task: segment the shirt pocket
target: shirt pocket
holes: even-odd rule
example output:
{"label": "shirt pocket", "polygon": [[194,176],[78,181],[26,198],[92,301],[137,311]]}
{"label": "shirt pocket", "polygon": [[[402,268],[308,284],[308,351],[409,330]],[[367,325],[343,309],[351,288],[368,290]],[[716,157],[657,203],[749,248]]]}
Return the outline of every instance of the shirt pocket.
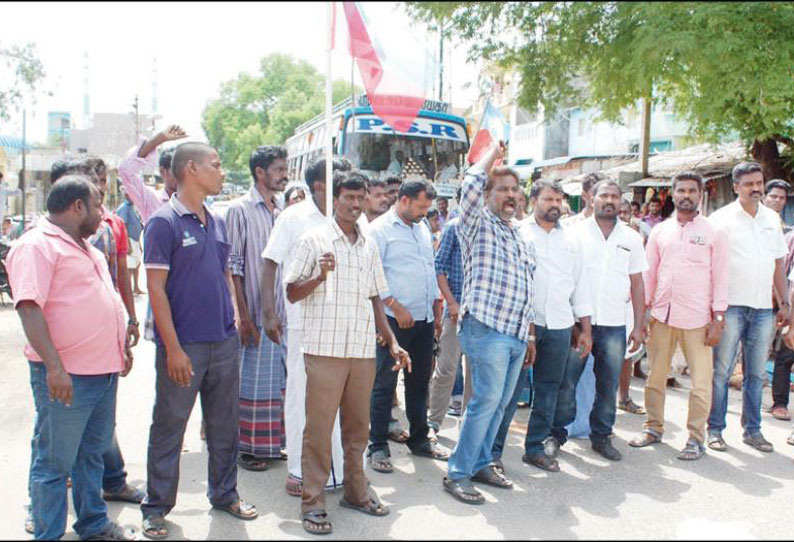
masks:
{"label": "shirt pocket", "polygon": [[777,229],[773,227],[765,227],[761,232],[761,247],[768,255],[774,257],[778,251],[779,241],[779,233]]}
{"label": "shirt pocket", "polygon": [[691,239],[686,244],[685,255],[687,261],[697,264],[705,264],[709,262],[710,254],[710,246],[706,243],[701,244]]}
{"label": "shirt pocket", "polygon": [[616,245],[614,249],[615,251],[612,268],[614,272],[621,274],[628,274],[631,254],[629,247],[624,247],[620,245]]}

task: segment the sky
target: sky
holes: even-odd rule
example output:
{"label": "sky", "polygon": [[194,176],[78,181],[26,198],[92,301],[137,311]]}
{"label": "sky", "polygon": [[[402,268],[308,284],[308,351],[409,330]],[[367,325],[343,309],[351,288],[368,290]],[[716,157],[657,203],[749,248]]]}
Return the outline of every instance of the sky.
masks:
{"label": "sky", "polygon": [[[85,54],[88,54],[91,112],[116,113],[131,112],[134,99],[138,94],[140,114],[148,114],[152,107],[153,58],[157,57],[158,111],[164,117],[160,125],[179,123],[196,139],[206,139],[200,127],[201,112],[207,101],[217,96],[221,82],[234,78],[241,72],[256,73],[260,58],[274,52],[282,52],[310,62],[324,74],[326,67],[327,3],[257,3],[211,2],[167,3],[38,3],[4,2],[0,10],[4,22],[0,45],[34,42],[46,73],[43,89],[52,92],[52,96],[39,95],[36,104],[29,106],[27,120],[28,138],[33,141],[46,141],[47,111],[70,111],[76,128],[82,128]],[[387,42],[393,42],[410,29],[435,52],[438,48],[438,37],[410,19],[402,6],[395,2],[374,3],[364,2],[365,9],[373,24],[391,33]],[[465,49],[448,44],[445,48],[445,80],[450,81],[452,102],[455,107],[466,107],[476,96],[475,84],[464,90],[464,83],[477,79],[477,67],[466,62]],[[337,45],[332,58],[333,78],[350,79],[351,62],[347,47],[347,30],[341,3],[337,3]],[[0,135],[21,135],[21,113],[12,113],[11,123],[0,124]]]}

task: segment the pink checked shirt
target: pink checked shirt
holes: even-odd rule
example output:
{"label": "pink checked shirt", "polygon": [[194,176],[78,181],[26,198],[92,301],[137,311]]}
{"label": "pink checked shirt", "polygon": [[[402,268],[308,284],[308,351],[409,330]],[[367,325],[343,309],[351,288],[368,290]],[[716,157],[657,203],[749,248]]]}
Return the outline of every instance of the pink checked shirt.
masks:
{"label": "pink checked shirt", "polygon": [[142,137],[137,147],[130,149],[118,168],[120,178],[125,190],[140,216],[143,223],[147,223],[152,214],[169,201],[169,197],[164,189],[157,191],[144,184],[141,172],[148,165],[153,167],[157,166],[155,150],[144,158],[138,157],[138,152],[147,139]]}
{"label": "pink checked shirt", "polygon": [[682,225],[674,213],[671,217],[654,227],[647,242],[646,253],[649,269],[644,274],[646,303],[651,306],[651,315],[658,320],[678,329],[696,329],[710,324],[713,311],[725,311],[728,305],[729,255],[728,239],[725,233],[712,227],[708,220],[698,214],[693,220]]}
{"label": "pink checked shirt", "polygon": [[[41,308],[48,326],[51,338],[67,373],[78,375],[98,375],[120,372],[123,367],[123,350],[125,342],[124,308],[111,280],[107,262],[101,252],[89,244],[84,250],[66,232],[43,217],[37,226],[13,243],[7,259],[7,265],[15,306],[24,301],[33,301]],[[23,351],[29,360],[41,362],[41,358],[28,343]]]}

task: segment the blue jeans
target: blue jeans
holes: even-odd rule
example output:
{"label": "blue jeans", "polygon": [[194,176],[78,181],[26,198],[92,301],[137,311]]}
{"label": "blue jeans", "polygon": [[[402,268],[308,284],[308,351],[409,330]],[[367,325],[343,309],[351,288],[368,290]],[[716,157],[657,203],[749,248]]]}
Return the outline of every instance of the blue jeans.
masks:
{"label": "blue jeans", "polygon": [[504,415],[492,448],[492,455],[494,461],[501,459],[509,430],[510,425],[517,409],[518,402],[524,401],[531,405],[533,401],[533,367],[525,369],[522,367],[514,393],[510,401],[505,409]]}
{"label": "blue jeans", "polygon": [[101,532],[108,524],[107,508],[101,494],[103,470],[103,454],[111,445],[115,422],[117,374],[110,374],[91,376],[71,375],[73,386],[73,402],[68,408],[61,401],[50,401],[46,378],[47,372],[44,363],[30,362],[31,383],[36,411],[37,434],[34,439],[33,462],[31,466],[30,485],[36,539],[59,540],[65,532],[67,513],[67,494],[66,481],[71,472],[73,501],[77,520],[72,527],[83,540]]}
{"label": "blue jeans", "polygon": [[462,363],[462,359],[459,359],[453,389],[451,393],[452,397],[458,396],[462,396],[464,393],[464,375]]}
{"label": "blue jeans", "polygon": [[766,361],[775,332],[773,309],[754,309],[742,306],[729,306],[724,316],[725,323],[720,342],[713,350],[714,367],[712,401],[708,422],[708,434],[718,433],[725,429],[728,398],[728,383],[734,369],[739,342],[743,344],[743,370],[744,374],[743,401],[741,423],[746,435],[754,436],[760,433],[763,383]]}
{"label": "blue jeans", "polygon": [[[541,325],[535,327],[537,353],[533,371],[533,395],[525,442],[525,452],[530,455],[543,452],[543,441],[549,436],[554,419],[558,392],[566,370],[571,338],[571,328],[549,330]],[[524,384],[520,379],[506,412],[494,448],[494,456],[500,456],[506,439],[509,426],[512,421]]]}
{"label": "blue jeans", "polygon": [[[592,353],[594,360],[593,369],[596,381],[595,398],[590,414],[591,442],[600,444],[611,435],[616,415],[616,398],[620,373],[626,350],[626,326],[604,326],[594,325],[592,329],[593,344]],[[575,393],[577,384],[588,358],[582,359],[576,351],[571,349],[568,359],[568,363],[558,395],[551,434],[562,444],[567,441],[567,431],[564,427],[571,423],[576,417]]]}
{"label": "blue jeans", "polygon": [[104,469],[102,489],[109,493],[117,493],[121,492],[126,488],[127,482],[127,473],[125,469],[125,463],[114,431],[112,438],[111,445],[103,456]]}
{"label": "blue jeans", "polygon": [[527,343],[515,337],[503,334],[487,326],[467,313],[463,319],[459,336],[462,349],[471,367],[472,394],[462,421],[458,442],[448,461],[448,477],[453,480],[470,477],[492,462],[492,448],[506,408],[509,403],[515,389],[526,353]]}

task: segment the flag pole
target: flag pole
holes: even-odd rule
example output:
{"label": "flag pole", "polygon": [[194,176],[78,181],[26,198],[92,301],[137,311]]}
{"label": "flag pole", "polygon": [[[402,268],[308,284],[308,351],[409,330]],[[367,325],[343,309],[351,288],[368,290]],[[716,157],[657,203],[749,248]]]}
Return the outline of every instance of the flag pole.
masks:
{"label": "flag pole", "polygon": [[327,2],[328,33],[327,46],[326,73],[326,88],[325,115],[326,125],[325,160],[326,182],[326,216],[332,219],[333,215],[332,204],[333,180],[333,173],[332,162],[333,158],[332,119],[332,55],[334,23],[333,2]]}

